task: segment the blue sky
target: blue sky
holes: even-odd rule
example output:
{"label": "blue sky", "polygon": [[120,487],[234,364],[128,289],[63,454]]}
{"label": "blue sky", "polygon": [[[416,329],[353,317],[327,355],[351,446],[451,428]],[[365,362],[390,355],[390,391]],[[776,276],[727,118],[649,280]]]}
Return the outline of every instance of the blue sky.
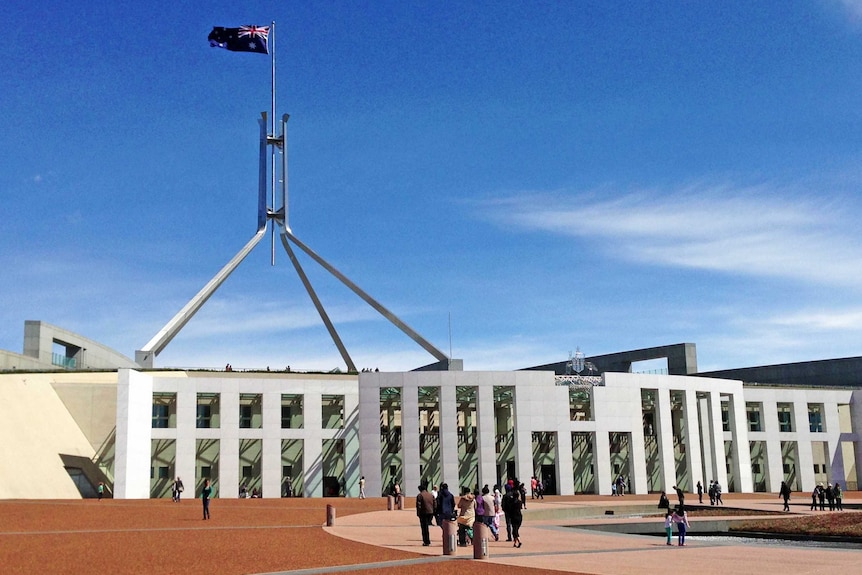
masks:
{"label": "blue sky", "polygon": [[[791,0],[787,2],[335,2],[291,3],[222,1],[167,3],[6,0],[0,10],[8,34],[0,55],[0,243],[0,348],[21,352],[24,320],[38,319],[70,329],[132,356],[251,238],[256,228],[257,118],[270,107],[270,58],[210,48],[205,38],[213,26],[277,23],[277,114],[289,113],[290,225],[295,234],[438,347],[464,360],[466,369],[511,369],[566,359],[578,347],[589,355],[683,342],[696,342],[701,370],[862,355],[862,193],[862,0]],[[158,358],[156,366],[324,369],[345,367],[280,245],[272,268],[267,237]],[[305,257],[302,261],[358,367],[400,370],[430,363],[434,359]]]}

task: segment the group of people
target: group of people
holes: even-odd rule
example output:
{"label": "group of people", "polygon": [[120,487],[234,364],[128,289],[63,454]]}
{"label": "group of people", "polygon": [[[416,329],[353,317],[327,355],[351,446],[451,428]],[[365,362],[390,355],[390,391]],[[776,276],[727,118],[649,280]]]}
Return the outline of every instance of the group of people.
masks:
{"label": "group of people", "polygon": [[545,487],[543,482],[541,478],[537,478],[536,476],[532,476],[530,481],[531,487],[531,499],[544,499],[544,493]]}
{"label": "group of people", "polygon": [[442,483],[439,492],[434,485],[430,491],[427,484],[421,484],[416,499],[416,510],[422,532],[423,546],[430,546],[430,526],[436,522],[441,528],[444,521],[456,521],[458,530],[458,546],[468,546],[472,544],[475,522],[483,524],[489,529],[495,541],[499,541],[502,527],[501,519],[505,519],[506,541],[513,543],[513,547],[521,548],[520,529],[523,518],[521,509],[526,508],[526,486],[515,479],[511,479],[502,487],[496,484],[492,489],[486,484],[480,489],[472,491],[464,486],[457,501],[446,483]]}
{"label": "group of people", "polygon": [[262,497],[262,493],[255,486],[250,493],[245,483],[240,487],[239,494],[239,498],[258,498]]}
{"label": "group of people", "polygon": [[[822,483],[818,484],[812,492],[812,496],[810,510],[816,510],[825,511],[828,503],[828,511],[843,511],[843,493],[839,483],[836,482],[834,486],[829,482],[825,488]],[[784,506],[787,508],[786,501]]]}
{"label": "group of people", "polygon": [[628,483],[625,478],[620,474],[612,483],[612,488],[611,486],[613,496],[623,496],[626,491]]}

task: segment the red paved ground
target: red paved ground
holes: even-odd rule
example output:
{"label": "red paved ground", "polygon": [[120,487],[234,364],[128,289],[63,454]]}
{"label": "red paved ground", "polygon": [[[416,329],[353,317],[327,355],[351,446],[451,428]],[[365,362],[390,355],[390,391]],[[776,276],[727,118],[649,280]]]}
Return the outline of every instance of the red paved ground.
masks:
{"label": "red paved ground", "polygon": [[[302,499],[258,500],[216,499],[211,502],[211,520],[203,522],[200,501],[186,500],[179,504],[164,500],[0,501],[0,572],[7,574],[79,574],[84,573],[143,574],[247,574],[417,558],[418,554],[368,545],[335,537],[323,531],[327,504],[335,505],[337,518],[361,512],[386,509],[385,499]],[[472,575],[497,575],[559,573],[552,571],[470,561],[468,567]],[[422,575],[454,571],[454,563],[409,566],[410,575]],[[404,573],[405,566],[371,570],[375,573]]]}

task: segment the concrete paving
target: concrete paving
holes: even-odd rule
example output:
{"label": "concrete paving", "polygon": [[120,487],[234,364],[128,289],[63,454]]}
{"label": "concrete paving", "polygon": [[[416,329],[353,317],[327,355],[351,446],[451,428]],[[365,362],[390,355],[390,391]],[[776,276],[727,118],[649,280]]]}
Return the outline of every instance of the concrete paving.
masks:
{"label": "concrete paving", "polygon": [[[516,549],[505,541],[505,530],[500,541],[490,541],[487,562],[576,573],[614,575],[673,572],[724,575],[730,573],[767,575],[854,574],[862,573],[862,550],[847,548],[800,547],[789,544],[771,545],[743,543],[730,539],[714,540],[698,539],[698,523],[716,519],[712,517],[697,518],[697,510],[690,511],[690,536],[685,547],[676,546],[676,533],[673,546],[667,546],[664,537],[591,531],[585,526],[630,522],[654,524],[656,534],[663,534],[663,518],[639,516],[655,509],[656,496],[628,496],[623,497],[602,497],[550,498],[540,502],[529,500],[521,531],[522,548]],[[454,556],[443,556],[441,528],[432,526],[432,546],[423,547],[417,518],[413,510],[406,509],[401,511],[378,511],[337,518],[334,526],[325,528],[334,535],[363,543],[438,557],[440,561],[474,560],[472,547],[458,547]],[[730,507],[768,511],[781,511],[781,502],[774,496],[739,496],[725,502]],[[801,495],[793,503],[793,513],[809,514],[808,506]]]}

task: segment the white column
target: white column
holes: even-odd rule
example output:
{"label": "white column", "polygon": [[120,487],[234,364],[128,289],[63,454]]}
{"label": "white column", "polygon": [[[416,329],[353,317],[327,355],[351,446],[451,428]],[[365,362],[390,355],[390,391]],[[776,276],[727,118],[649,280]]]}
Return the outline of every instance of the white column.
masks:
{"label": "white column", "polygon": [[189,382],[195,380],[171,380],[183,382],[183,386],[175,388],[177,393],[176,446],[176,475],[183,481],[184,489],[183,497],[193,498],[196,496],[197,472],[197,394],[196,387],[190,387]]}
{"label": "white column", "polygon": [[751,466],[751,457],[748,434],[746,407],[741,388],[738,393],[729,394],[729,405],[731,418],[730,425],[733,439],[732,444],[734,452],[734,470],[737,480],[736,491],[746,493],[754,493],[753,476]]}
{"label": "white column", "polygon": [[344,449],[345,474],[344,478],[345,484],[345,495],[349,497],[358,497],[359,493],[360,466],[359,459],[360,446],[358,428],[359,413],[358,394],[345,394],[344,399],[344,428],[341,433]]}
{"label": "white column", "polygon": [[721,394],[717,391],[710,391],[709,398],[710,437],[712,437],[714,446],[713,453],[713,464],[716,476],[715,478],[720,484],[723,492],[727,492],[728,488],[727,474],[723,435],[723,429],[721,413]]}
{"label": "white column", "polygon": [[415,496],[418,492],[418,487],[422,479],[420,468],[420,443],[419,439],[420,427],[418,408],[418,383],[415,378],[405,379],[402,391],[402,424],[403,468],[404,477],[400,479],[401,491],[406,497]]}
{"label": "white column", "polygon": [[661,490],[668,492],[672,491],[672,486],[676,484],[676,478],[672,421],[672,410],[669,389],[657,389],[656,394],[656,424],[655,428],[660,468]]}
{"label": "white column", "polygon": [[282,493],[281,471],[281,393],[280,389],[268,389],[262,393],[262,430],[263,434],[261,460],[262,474],[262,493],[265,498],[280,498]]}
{"label": "white column", "polygon": [[366,479],[366,494],[373,494],[378,495],[383,493],[381,456],[382,448],[380,437],[380,394],[379,377],[375,378],[370,375],[360,374],[359,379],[359,411],[360,455],[360,476],[364,475]]}
{"label": "white column", "polygon": [[836,402],[824,402],[822,415],[823,419],[823,428],[827,438],[828,451],[829,457],[827,462],[828,476],[830,482],[834,483],[840,483],[842,488],[846,488],[845,481],[846,476],[845,471],[845,465],[841,443],[840,418],[839,420],[838,405]]}
{"label": "white column", "polygon": [[450,491],[455,494],[460,494],[460,482],[458,452],[457,405],[456,388],[455,381],[447,378],[446,383],[440,386],[440,432],[441,480],[449,485]]}
{"label": "white column", "polygon": [[118,373],[117,396],[117,426],[115,440],[115,470],[114,497],[118,499],[148,499],[150,495],[150,480],[152,429],[152,406],[153,384],[151,376],[129,369],[120,369]]}
{"label": "white column", "polygon": [[602,431],[597,431],[595,435],[594,452],[594,456],[595,462],[594,466],[595,472],[595,480],[597,484],[597,490],[599,495],[611,495],[612,472],[610,461],[610,442],[608,432],[604,430]]}
{"label": "white column", "polygon": [[808,404],[804,392],[794,391],[792,405],[793,425],[793,438],[796,442],[797,454],[798,475],[801,479],[803,490],[812,491],[816,480],[813,468],[813,448],[808,417]]}
{"label": "white column", "polygon": [[695,492],[697,482],[701,481],[702,485],[708,485],[708,480],[701,476],[703,470],[701,447],[701,429],[698,406],[697,394],[696,390],[688,389],[684,393],[684,418],[686,434],[686,451],[685,455],[687,472],[690,479],[690,485],[687,486],[689,491]]}
{"label": "white column", "polygon": [[701,462],[703,473],[706,477],[704,483],[704,490],[707,491],[709,482],[716,479],[716,473],[714,465],[714,446],[710,431],[711,427],[710,409],[708,397],[702,397],[698,399],[700,434],[703,449]]}
{"label": "white column", "polygon": [[494,408],[493,385],[481,385],[477,388],[477,404],[478,462],[478,481],[480,488],[487,483],[491,488],[496,482],[496,452],[495,448],[496,430],[494,423]]}
{"label": "white column", "polygon": [[324,434],[322,412],[322,392],[318,389],[312,392],[305,392],[303,400],[303,421],[305,433],[303,440],[303,497],[323,497],[323,476],[322,445]]}
{"label": "white column", "polygon": [[557,433],[557,450],[555,455],[557,471],[557,493],[560,495],[574,495],[574,480],[572,450],[572,437],[570,428],[567,426],[559,429]]}

